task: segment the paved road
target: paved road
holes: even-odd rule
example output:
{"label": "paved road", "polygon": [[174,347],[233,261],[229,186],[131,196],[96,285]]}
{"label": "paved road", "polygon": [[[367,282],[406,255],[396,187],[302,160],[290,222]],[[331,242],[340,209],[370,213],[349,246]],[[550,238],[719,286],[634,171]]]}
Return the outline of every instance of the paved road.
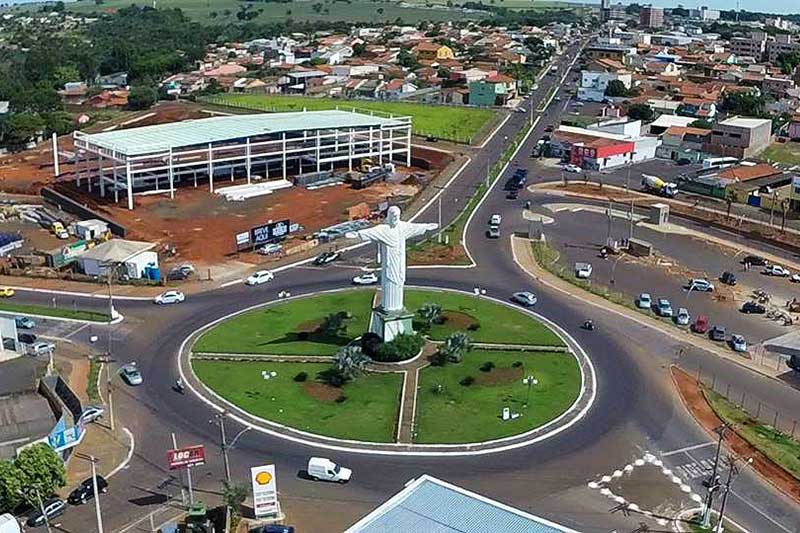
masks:
{"label": "paved road", "polygon": [[[537,310],[563,326],[586,348],[596,365],[600,387],[595,407],[583,421],[549,441],[506,453],[481,457],[436,459],[368,456],[326,452],[331,458],[355,469],[353,481],[345,486],[311,483],[296,476],[314,450],[253,431],[246,431],[230,454],[233,478],[245,482],[250,465],[276,463],[282,503],[290,521],[302,527],[302,531],[340,530],[400,489],[407,480],[425,472],[586,532],[633,529],[638,522],[609,512],[613,504],[586,486],[588,481],[624,465],[645,452],[662,453],[709,441],[676,400],[666,368],[677,356],[679,345],[653,331],[601,313],[594,315],[600,328],[591,334],[577,327],[586,315],[585,304],[533,282],[512,263],[509,240],[486,241],[482,222],[493,212],[502,212],[507,230],[523,230],[521,210],[504,199],[502,191],[494,189],[477,213],[466,239],[477,265],[471,269],[414,269],[409,272],[409,284],[470,289],[478,284],[493,296],[501,298],[522,287],[531,287],[540,295]],[[211,413],[196,397],[178,395],[170,390],[176,375],[175,355],[183,339],[201,325],[232,312],[273,299],[283,289],[302,294],[346,285],[353,272],[336,267],[320,269],[298,268],[281,273],[272,284],[254,288],[238,285],[192,297],[183,305],[158,308],[147,302],[120,301],[117,306],[127,319],[121,325],[104,328],[100,336],[113,335],[113,350],[118,362],[137,360],[146,380],[139,388],[116,387],[117,417],[136,437],[136,451],[130,467],[117,474],[103,503],[107,530],[118,530],[180,493],[178,483],[164,467],[164,451],[171,446],[170,432],[174,432],[179,444],[206,444],[210,451],[208,464],[195,470],[194,480],[199,496],[219,492],[222,467],[218,452],[216,427],[208,423]],[[800,531],[800,511],[765,486],[759,479],[746,473],[737,483],[737,497],[729,503],[732,514],[753,531]],[[499,155],[505,137],[516,133],[528,116],[515,113],[494,140],[474,158],[474,162],[445,195],[443,219],[450,220],[484,175],[485,163]],[[788,405],[798,401],[795,391],[704,353],[689,351],[683,356],[715,368],[721,376],[757,390],[767,390]],[[94,532],[93,508],[71,509],[60,522],[63,531]],[[544,114],[535,133],[520,153],[527,154],[546,124],[554,120],[561,108],[552,105]],[[663,486],[639,487],[644,496],[660,498]],[[79,299],[80,307],[103,308],[103,300]],[[89,331],[81,330],[71,337],[77,341],[88,340]],[[46,301],[48,296],[25,293],[32,300]],[[243,429],[229,421],[229,436]]]}

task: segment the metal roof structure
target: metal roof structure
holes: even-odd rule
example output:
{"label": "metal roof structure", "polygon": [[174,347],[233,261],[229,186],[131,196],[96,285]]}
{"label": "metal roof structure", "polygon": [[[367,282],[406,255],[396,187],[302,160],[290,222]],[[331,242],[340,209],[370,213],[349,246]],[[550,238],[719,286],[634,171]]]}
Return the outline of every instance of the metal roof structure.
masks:
{"label": "metal roof structure", "polygon": [[577,533],[576,531],[546,520],[427,475],[423,475],[410,483],[400,492],[349,528],[345,533],[406,533],[410,531],[418,531],[428,533],[485,533],[491,531],[507,533]]}
{"label": "metal roof structure", "polygon": [[131,241],[120,239],[113,239],[91,248],[84,253],[80,255],[80,259],[91,259],[102,262],[109,262],[122,263],[143,252],[151,249],[155,247],[154,243],[135,241]]}
{"label": "metal roof structure", "polygon": [[238,139],[298,131],[397,126],[405,123],[401,120],[339,110],[316,111],[248,114],[207,118],[104,132],[93,134],[85,134],[84,138],[92,144],[129,156],[144,154],[156,151],[193,146],[204,146],[210,144]]}

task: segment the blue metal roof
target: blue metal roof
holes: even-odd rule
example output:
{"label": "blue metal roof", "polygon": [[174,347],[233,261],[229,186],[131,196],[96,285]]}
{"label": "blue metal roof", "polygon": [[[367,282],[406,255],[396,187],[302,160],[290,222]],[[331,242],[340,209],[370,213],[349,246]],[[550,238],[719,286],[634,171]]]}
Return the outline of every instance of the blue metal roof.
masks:
{"label": "blue metal roof", "polygon": [[411,483],[401,492],[347,530],[347,533],[407,533],[412,531],[430,533],[484,533],[491,532],[514,533],[578,533],[570,529],[449,484],[430,476],[425,475]]}

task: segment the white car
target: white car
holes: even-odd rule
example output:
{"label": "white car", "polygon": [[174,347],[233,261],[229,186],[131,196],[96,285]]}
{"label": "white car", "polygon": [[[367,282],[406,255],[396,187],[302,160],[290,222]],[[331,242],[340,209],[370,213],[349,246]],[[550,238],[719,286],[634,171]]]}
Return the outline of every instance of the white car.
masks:
{"label": "white car", "polygon": [[262,284],[274,280],[274,275],[271,271],[265,270],[261,270],[254,273],[246,279],[245,284],[249,286],[253,286]]}
{"label": "white car", "polygon": [[159,295],[154,298],[154,303],[159,305],[174,304],[181,303],[185,301],[185,294],[179,291],[171,290],[163,293]]}
{"label": "white car", "polygon": [[650,309],[652,306],[652,296],[648,293],[641,293],[638,298],[636,303],[638,308],[643,309]]}
{"label": "white car", "polygon": [[374,272],[370,272],[354,277],[352,280],[353,284],[358,285],[372,285],[378,283],[378,277]]}
{"label": "white car", "polygon": [[579,262],[575,264],[575,269],[576,277],[580,279],[589,279],[593,271],[591,263],[583,263]]}
{"label": "white car", "polygon": [[100,418],[104,415],[104,408],[100,406],[88,406],[84,407],[82,411],[78,421],[83,424],[87,424],[96,420]]}
{"label": "white car", "polygon": [[786,277],[790,275],[789,271],[783,267],[779,265],[768,265],[763,271],[764,274],[772,276],[782,277]]}
{"label": "white car", "polygon": [[311,457],[308,462],[307,473],[310,478],[316,481],[322,480],[343,483],[348,482],[351,478],[352,474],[352,470],[341,466],[326,458],[316,457]]}
{"label": "white car", "polygon": [[499,214],[492,214],[490,218],[489,223],[491,226],[498,226],[501,224],[502,220],[502,216]]}
{"label": "white car", "polygon": [[527,112],[526,108],[519,106],[521,107],[516,107],[514,110],[514,112],[519,113],[525,113]]}
{"label": "white car", "polygon": [[736,352],[742,353],[747,351],[747,343],[742,335],[735,334],[731,336],[730,342],[731,348]]}
{"label": "white car", "polygon": [[714,292],[714,285],[706,279],[692,279],[688,285],[688,289],[691,290],[705,292]]}
{"label": "white car", "polygon": [[567,172],[572,173],[581,173],[582,171],[581,167],[578,166],[573,164],[562,165],[562,169]]}
{"label": "white car", "polygon": [[55,350],[55,344],[48,342],[36,342],[29,347],[29,353],[34,356],[49,354]]}
{"label": "white car", "polygon": [[133,386],[137,386],[143,384],[143,378],[141,373],[137,367],[135,361],[122,366],[119,370],[119,373],[121,377],[128,385]]}
{"label": "white car", "polygon": [[261,255],[269,255],[277,253],[282,249],[281,245],[277,243],[271,243],[265,245],[257,250],[257,253]]}
{"label": "white car", "polygon": [[533,293],[526,291],[521,292],[516,292],[512,294],[511,300],[522,305],[526,307],[534,306],[537,302],[537,297]]}
{"label": "white car", "polygon": [[675,320],[676,324],[681,326],[685,326],[689,325],[691,318],[689,313],[687,309],[683,308],[679,308],[677,313],[675,316]]}
{"label": "white car", "polygon": [[790,278],[790,280],[794,283],[800,283],[800,274],[793,274]]}

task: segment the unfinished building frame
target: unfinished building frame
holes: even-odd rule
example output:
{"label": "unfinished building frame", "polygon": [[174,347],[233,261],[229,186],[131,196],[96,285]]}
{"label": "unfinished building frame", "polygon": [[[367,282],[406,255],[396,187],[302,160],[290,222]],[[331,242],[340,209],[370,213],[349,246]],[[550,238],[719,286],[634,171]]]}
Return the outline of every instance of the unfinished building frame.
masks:
{"label": "unfinished building frame", "polygon": [[112,194],[114,202],[119,202],[121,193],[126,196],[128,209],[134,209],[133,193],[168,193],[173,199],[178,185],[190,183],[196,187],[205,180],[212,193],[218,181],[245,177],[248,184],[259,180],[286,179],[291,175],[332,170],[338,166],[352,171],[354,162],[368,158],[382,165],[388,162],[398,162],[411,166],[411,118],[335,110],[322,111],[224,116],[91,134],[74,131],[76,186],[85,185],[89,192],[97,192],[102,199]]}

